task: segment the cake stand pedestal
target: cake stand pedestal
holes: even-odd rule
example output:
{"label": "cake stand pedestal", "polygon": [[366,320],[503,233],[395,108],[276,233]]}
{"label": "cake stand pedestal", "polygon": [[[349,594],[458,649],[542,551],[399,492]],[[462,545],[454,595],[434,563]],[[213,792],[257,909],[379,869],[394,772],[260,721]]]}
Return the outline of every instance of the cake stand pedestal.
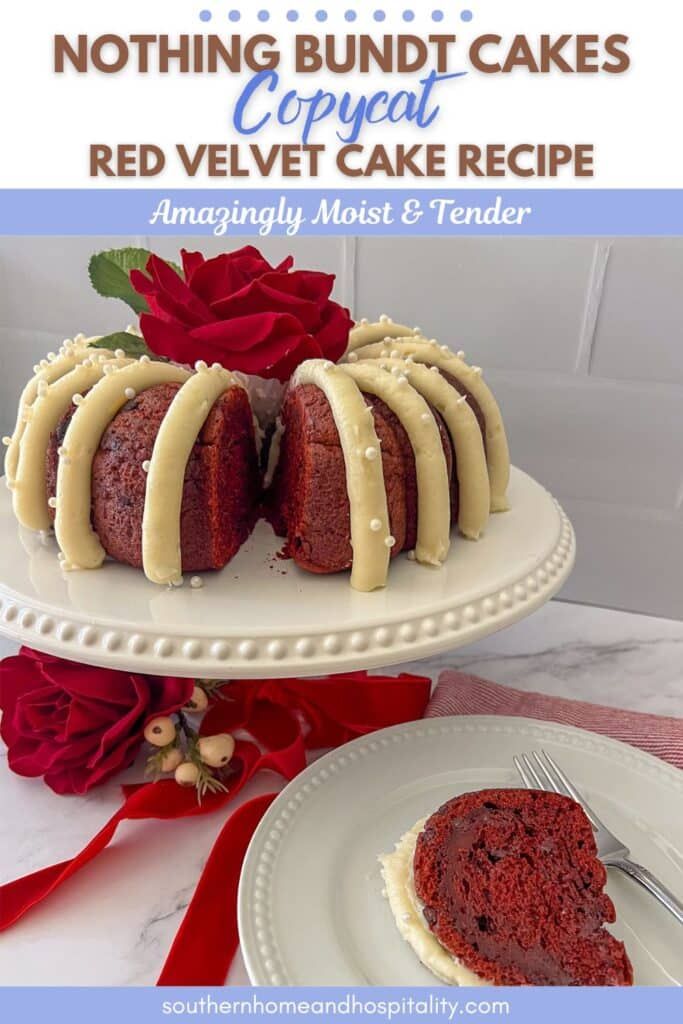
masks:
{"label": "cake stand pedestal", "polygon": [[388,666],[459,647],[499,630],[532,613],[557,592],[571,571],[575,555],[575,537],[569,520],[553,497],[527,474],[513,468],[509,493],[512,510],[491,517],[484,540],[476,544],[453,534],[450,555],[440,570],[419,565],[402,555],[392,563],[387,588],[368,594],[352,591],[348,574],[314,576],[277,557],[281,542],[263,522],[237,556],[223,571],[204,574],[202,588],[161,589],[147,581],[141,571],[109,561],[98,571],[62,572],[55,542],[19,528],[13,517],[9,491],[0,491],[0,632],[23,644],[67,659],[127,671],[205,678],[259,678],[318,675]]}

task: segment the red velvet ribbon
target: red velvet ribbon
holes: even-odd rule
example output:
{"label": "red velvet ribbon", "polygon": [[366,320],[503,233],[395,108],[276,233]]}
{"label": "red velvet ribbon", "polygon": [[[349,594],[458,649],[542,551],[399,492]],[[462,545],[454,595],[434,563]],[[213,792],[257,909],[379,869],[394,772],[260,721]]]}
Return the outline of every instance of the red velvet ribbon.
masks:
{"label": "red velvet ribbon", "polygon": [[[123,820],[170,819],[213,813],[227,805],[259,770],[271,770],[288,782],[306,766],[306,750],[335,747],[351,739],[384,727],[421,718],[429,698],[430,680],[406,674],[397,677],[369,676],[361,672],[327,679],[243,681],[230,683],[204,717],[200,731],[204,735],[241,731],[250,737],[237,741],[226,792],[207,794],[199,804],[194,789],[184,789],[171,780],[124,787],[124,805],[74,858],[40,870],[0,887],[0,931],[9,927],[106,848]],[[249,800],[227,819],[213,847],[159,979],[161,985],[222,985],[238,946],[237,915],[237,889],[241,867],[250,838],[276,793]]]}

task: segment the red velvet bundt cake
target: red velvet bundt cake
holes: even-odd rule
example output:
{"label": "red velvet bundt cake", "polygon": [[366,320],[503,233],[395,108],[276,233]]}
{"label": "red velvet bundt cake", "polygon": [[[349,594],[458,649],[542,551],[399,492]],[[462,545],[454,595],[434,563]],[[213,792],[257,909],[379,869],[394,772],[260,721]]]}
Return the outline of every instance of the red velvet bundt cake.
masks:
{"label": "red velvet bundt cake", "polygon": [[592,828],[581,807],[569,798],[546,792],[502,789],[467,793],[446,803],[428,819],[417,840],[413,865],[415,893],[423,906],[424,920],[443,948],[482,978],[497,985],[631,985],[634,974],[624,947],[603,926],[615,920],[614,906],[604,890],[606,870],[598,859]]}
{"label": "red velvet bundt cake", "polygon": [[[32,530],[54,529],[64,569],[98,568],[107,556],[142,569],[153,582],[178,585],[184,572],[220,568],[230,560],[247,537],[261,509],[285,541],[285,552],[310,573],[333,573],[351,568],[351,585],[366,592],[385,585],[390,559],[405,550],[418,562],[439,566],[448,554],[452,524],[467,538],[478,539],[491,512],[505,509],[510,460],[500,411],[478,368],[412,330],[384,318],[377,324],[362,323],[351,331],[347,352],[339,364],[312,358],[298,365],[289,383],[274,432],[273,413],[254,430],[251,402],[243,383],[218,364],[195,363],[195,372],[180,364],[97,349],[97,340],[80,337],[40,364],[21,397],[16,429],[7,441],[6,473],[18,521]],[[268,488],[264,488],[258,463],[267,464]],[[258,453],[256,433],[271,440]]]}

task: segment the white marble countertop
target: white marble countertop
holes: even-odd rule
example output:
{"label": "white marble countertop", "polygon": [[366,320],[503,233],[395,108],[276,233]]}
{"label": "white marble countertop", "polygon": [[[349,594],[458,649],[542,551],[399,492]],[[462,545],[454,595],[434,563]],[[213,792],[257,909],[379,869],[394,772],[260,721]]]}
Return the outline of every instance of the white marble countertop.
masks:
{"label": "white marble countertop", "polygon": [[[18,924],[0,936],[0,985],[139,985],[154,984],[223,818],[211,817],[173,822],[124,823],[111,847]],[[525,621],[469,647],[409,666],[435,678],[442,666],[455,666],[512,686],[665,715],[683,716],[683,623],[582,606],[553,602]],[[57,797],[38,780],[18,779],[3,764],[0,768],[0,878],[4,881],[71,856],[95,834],[120,804],[119,785],[111,783],[82,798]],[[254,779],[245,792],[245,798],[273,789],[273,777]],[[229,976],[233,983],[247,983],[246,975],[239,957]],[[14,652],[14,646],[0,638],[0,657]]]}

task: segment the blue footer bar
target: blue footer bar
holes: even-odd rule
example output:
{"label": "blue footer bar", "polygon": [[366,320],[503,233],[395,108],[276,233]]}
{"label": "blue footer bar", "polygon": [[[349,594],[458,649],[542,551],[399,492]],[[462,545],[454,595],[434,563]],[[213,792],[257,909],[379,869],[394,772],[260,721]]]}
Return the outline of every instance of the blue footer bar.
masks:
{"label": "blue footer bar", "polygon": [[165,191],[135,188],[127,189],[0,189],[0,235],[134,235],[181,234],[222,236],[369,235],[418,236],[491,235],[529,236],[550,235],[576,236],[683,235],[683,189],[655,190],[544,189],[534,190],[417,190],[345,189],[334,191],[315,189],[186,189]]}
{"label": "blue footer bar", "polygon": [[401,1024],[423,1020],[432,1024],[467,1019],[473,1021],[504,1021],[514,1024],[593,1024],[619,1019],[620,1024],[641,1024],[646,1018],[662,1022],[680,1020],[683,998],[680,988],[570,988],[377,988],[7,988],[0,990],[0,1016],[4,1021],[31,1024],[52,1020],[69,1020],[70,1024],[116,1024],[125,1019],[153,1024],[157,1021],[193,1021],[199,1018],[229,1019],[264,1024],[271,1021],[322,1022],[345,1021],[378,1024]]}

